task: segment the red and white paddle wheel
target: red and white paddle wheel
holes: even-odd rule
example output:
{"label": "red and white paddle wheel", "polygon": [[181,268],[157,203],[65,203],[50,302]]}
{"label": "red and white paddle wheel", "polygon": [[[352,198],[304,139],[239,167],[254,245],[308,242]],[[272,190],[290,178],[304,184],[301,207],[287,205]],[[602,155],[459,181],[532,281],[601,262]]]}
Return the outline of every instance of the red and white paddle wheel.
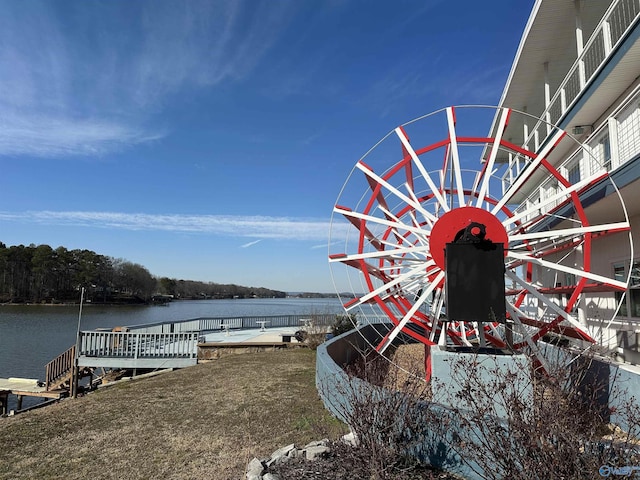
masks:
{"label": "red and white paddle wheel", "polygon": [[[567,338],[583,347],[606,341],[601,336],[618,312],[629,278],[618,278],[610,266],[593,260],[594,249],[603,237],[619,235],[625,238],[618,258],[632,259],[630,225],[621,195],[604,167],[581,177],[557,163],[573,151],[584,156],[583,162],[592,165],[595,161],[588,149],[562,130],[523,113],[504,108],[464,106],[439,110],[395,128],[358,161],[344,184],[332,215],[329,255],[334,285],[347,313],[356,314],[359,323],[381,324],[383,338],[373,347],[382,354],[395,339],[406,335],[427,345],[476,345],[482,328],[486,342],[497,348],[507,347],[506,330],[514,331],[513,349],[531,353],[537,352],[536,342],[542,338]],[[485,225],[488,239],[504,244],[506,319],[509,329],[499,322],[447,322],[444,246],[473,221]],[[511,142],[508,123],[521,115],[519,125],[544,126],[547,137],[527,140],[527,147]],[[597,319],[585,317],[589,298],[600,301]],[[593,198],[606,195],[606,200],[594,205]]]}

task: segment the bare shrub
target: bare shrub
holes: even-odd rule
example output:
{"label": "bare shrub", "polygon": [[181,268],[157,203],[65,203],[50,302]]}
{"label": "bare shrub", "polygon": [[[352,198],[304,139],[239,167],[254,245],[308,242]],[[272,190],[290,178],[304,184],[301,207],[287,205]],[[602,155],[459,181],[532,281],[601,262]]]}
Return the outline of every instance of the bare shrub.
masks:
{"label": "bare shrub", "polygon": [[316,315],[311,313],[309,321],[305,324],[304,329],[296,333],[296,339],[300,335],[300,340],[304,342],[309,347],[314,350],[327,339],[327,334],[331,333],[334,337],[353,329],[357,323],[356,314],[340,314],[336,315],[336,320],[332,326],[323,325],[316,321]]}
{"label": "bare shrub", "polygon": [[311,320],[305,327],[302,331],[296,333],[296,337],[298,340],[298,334],[300,334],[302,340],[307,346],[313,350],[316,350],[319,345],[326,341],[327,331],[328,327],[323,325],[319,325],[315,323]]}
{"label": "bare shrub", "polygon": [[625,421],[629,428],[624,432],[609,423],[609,404],[611,392],[609,388],[608,377],[597,371],[599,363],[586,356],[569,363],[560,358],[550,364],[547,372],[531,370],[532,404],[526,404],[513,387],[512,373],[497,369],[487,372],[478,355],[460,359],[452,368],[452,381],[462,387],[455,390],[449,417],[458,424],[457,434],[452,437],[451,446],[463,461],[483,479],[547,479],[554,478],[571,479],[598,478],[598,472],[607,473],[607,468],[640,465],[640,457],[636,438],[640,424],[639,407],[632,397],[623,405]]}
{"label": "bare shrub", "polygon": [[[405,365],[399,368],[377,353],[359,351],[359,355],[355,362],[345,367],[345,381],[333,385],[333,392],[324,392],[333,398],[340,398],[340,414],[355,434],[358,444],[357,455],[363,468],[367,471],[367,478],[374,480],[404,478],[400,474],[408,469],[414,471],[408,478],[428,478],[434,470],[417,461],[437,454],[442,458],[448,454],[443,443],[437,440],[442,434],[441,428],[444,424],[430,412],[430,387],[424,380],[424,375],[415,375],[424,369],[424,359],[413,365]],[[438,451],[426,452],[425,445],[435,445]]]}
{"label": "bare shrub", "polygon": [[[458,356],[454,353],[447,361],[451,364],[450,374],[427,384],[424,380],[424,345],[403,345],[393,354],[391,363],[376,353],[358,350],[357,360],[344,368],[345,375],[333,383],[331,392],[322,391],[357,436],[360,455],[365,455],[370,479],[387,479],[403,469],[409,456],[451,471],[486,479],[580,479],[633,473],[640,464],[640,409],[635,398],[626,396],[626,392],[610,386],[609,365],[588,355],[573,358],[564,351],[548,362],[546,370],[536,369],[522,359],[510,361],[508,355],[497,360],[490,355],[474,353]],[[611,423],[611,403],[619,404],[615,417],[625,429]]]}

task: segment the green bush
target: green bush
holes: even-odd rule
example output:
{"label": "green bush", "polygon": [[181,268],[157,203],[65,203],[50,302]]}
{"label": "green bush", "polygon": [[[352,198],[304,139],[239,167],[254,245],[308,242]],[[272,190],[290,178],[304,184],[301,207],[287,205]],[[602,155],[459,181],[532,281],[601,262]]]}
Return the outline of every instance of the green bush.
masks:
{"label": "green bush", "polygon": [[342,334],[353,329],[357,324],[357,320],[355,312],[354,314],[342,314],[336,315],[336,320],[332,328],[332,333],[335,337]]}

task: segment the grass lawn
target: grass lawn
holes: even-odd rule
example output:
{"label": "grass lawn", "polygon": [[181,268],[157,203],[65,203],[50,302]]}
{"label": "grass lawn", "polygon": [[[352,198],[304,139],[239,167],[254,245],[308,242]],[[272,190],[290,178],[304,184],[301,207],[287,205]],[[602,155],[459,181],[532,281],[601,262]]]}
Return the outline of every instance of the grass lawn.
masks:
{"label": "grass lawn", "polygon": [[292,443],[300,445],[327,437],[334,439],[348,430],[324,409],[315,388],[315,352],[306,348],[280,351],[226,356],[218,360],[153,377],[106,388],[77,399],[68,399],[52,406],[0,420],[0,479],[55,479],[144,479],[155,478],[178,479],[243,479],[246,463],[254,457],[266,457],[279,447]]}

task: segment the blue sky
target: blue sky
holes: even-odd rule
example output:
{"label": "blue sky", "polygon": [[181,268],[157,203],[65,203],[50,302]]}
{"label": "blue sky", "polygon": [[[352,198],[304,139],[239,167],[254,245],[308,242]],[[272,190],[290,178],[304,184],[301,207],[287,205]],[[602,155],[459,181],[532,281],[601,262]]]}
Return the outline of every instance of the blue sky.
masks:
{"label": "blue sky", "polygon": [[534,0],[489,2],[338,0],[156,1],[2,0],[0,24],[0,240],[7,245],[30,244],[82,248],[143,265],[156,276],[266,287],[287,291],[334,291],[327,259],[327,241],[332,208],[353,165],[384,135],[402,123],[450,104],[497,104]]}

